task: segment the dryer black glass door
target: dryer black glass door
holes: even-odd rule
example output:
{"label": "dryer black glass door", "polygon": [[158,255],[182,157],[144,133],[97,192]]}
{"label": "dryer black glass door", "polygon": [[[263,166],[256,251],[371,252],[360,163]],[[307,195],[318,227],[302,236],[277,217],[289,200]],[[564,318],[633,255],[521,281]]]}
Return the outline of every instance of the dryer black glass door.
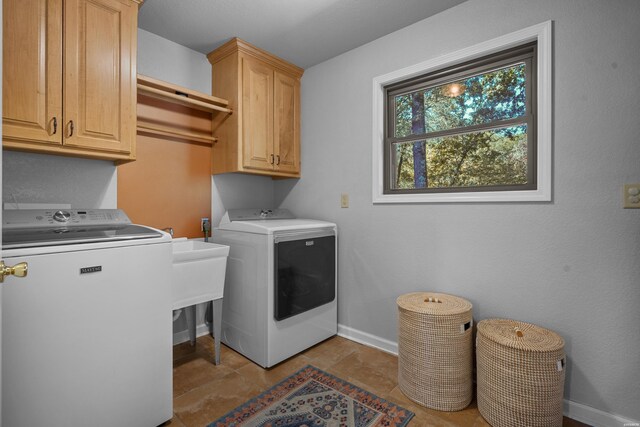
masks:
{"label": "dryer black glass door", "polygon": [[335,242],[335,236],[324,236],[277,242],[274,253],[276,270],[274,279],[275,299],[274,316],[276,320],[282,320],[315,308],[335,300],[335,275],[336,271]]}

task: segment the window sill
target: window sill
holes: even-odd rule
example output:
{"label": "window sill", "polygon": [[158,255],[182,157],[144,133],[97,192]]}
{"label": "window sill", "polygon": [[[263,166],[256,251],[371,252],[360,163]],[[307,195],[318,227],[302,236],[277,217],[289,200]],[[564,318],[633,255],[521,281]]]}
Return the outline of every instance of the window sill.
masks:
{"label": "window sill", "polygon": [[413,203],[467,203],[490,202],[547,202],[551,200],[550,194],[546,194],[542,191],[536,190],[525,190],[521,191],[478,192],[437,193],[425,194],[374,194],[373,201],[374,204]]}

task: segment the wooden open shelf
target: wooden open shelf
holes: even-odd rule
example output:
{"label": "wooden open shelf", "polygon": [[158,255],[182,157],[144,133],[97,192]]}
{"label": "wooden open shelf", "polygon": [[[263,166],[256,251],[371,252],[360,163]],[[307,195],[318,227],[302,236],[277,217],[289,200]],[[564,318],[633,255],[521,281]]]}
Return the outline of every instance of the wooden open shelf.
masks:
{"label": "wooden open shelf", "polygon": [[224,99],[212,96],[176,85],[138,74],[137,79],[138,100],[137,113],[138,117],[137,126],[138,133],[171,139],[184,140],[201,144],[211,145],[217,141],[214,135],[215,129],[233,112],[228,106],[229,102]]}

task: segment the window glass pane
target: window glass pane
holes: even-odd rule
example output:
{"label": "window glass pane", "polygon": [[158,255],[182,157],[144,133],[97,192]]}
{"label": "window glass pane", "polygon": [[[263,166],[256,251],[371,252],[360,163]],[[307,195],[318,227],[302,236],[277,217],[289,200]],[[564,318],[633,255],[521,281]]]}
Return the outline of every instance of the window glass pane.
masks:
{"label": "window glass pane", "polygon": [[[414,158],[422,159],[421,157],[426,160],[426,155],[419,156],[426,151],[425,140],[420,141],[400,143],[393,144],[394,154],[395,159],[394,163],[396,179],[392,186],[395,189],[405,189],[426,188],[426,163],[423,162],[423,167],[419,167],[416,174],[414,167]],[[417,183],[415,177],[417,176],[418,178]]]}
{"label": "window glass pane", "polygon": [[474,76],[406,94],[395,96],[395,137],[401,137],[439,131],[521,117],[526,114],[526,95],[525,91],[526,75],[524,62],[514,65]]}
{"label": "window glass pane", "polygon": [[516,185],[527,184],[527,125],[521,125],[429,139],[425,141],[415,141],[393,144],[394,155],[395,179],[391,187],[396,190],[422,188],[447,188]]}

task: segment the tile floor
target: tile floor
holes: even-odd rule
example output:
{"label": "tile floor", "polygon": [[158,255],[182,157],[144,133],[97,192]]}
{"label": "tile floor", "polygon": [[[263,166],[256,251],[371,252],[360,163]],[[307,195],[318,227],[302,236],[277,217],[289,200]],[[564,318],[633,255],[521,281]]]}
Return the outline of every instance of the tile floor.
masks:
{"label": "tile floor", "polygon": [[[467,426],[472,427],[489,426],[480,415],[474,401],[466,410],[449,413],[426,409],[414,403],[404,396],[397,386],[397,357],[340,337],[334,337],[268,370],[263,369],[241,355],[223,345],[221,353],[221,365],[214,366],[213,339],[208,336],[199,337],[194,349],[187,342],[174,347],[174,418],[163,426],[180,427],[205,426],[239,405],[254,397],[301,368],[309,364],[337,376],[377,395],[409,409],[416,414],[407,427],[444,426]],[[565,417],[563,427],[578,427],[586,425]]]}

